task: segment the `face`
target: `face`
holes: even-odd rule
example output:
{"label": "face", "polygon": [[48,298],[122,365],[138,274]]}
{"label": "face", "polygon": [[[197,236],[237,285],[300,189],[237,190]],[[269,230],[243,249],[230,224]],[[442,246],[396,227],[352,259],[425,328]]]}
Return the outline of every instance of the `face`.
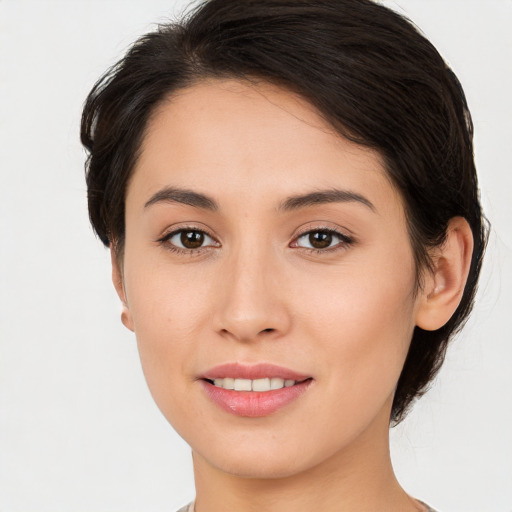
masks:
{"label": "face", "polygon": [[308,103],[291,93],[268,84],[252,84],[227,80],[203,82],[181,91],[161,105],[149,123],[141,154],[128,188],[126,202],[126,239],[118,290],[126,305],[126,324],[135,331],[144,372],[153,397],[167,419],[190,445],[196,457],[223,471],[244,476],[287,476],[345,456],[356,446],[386,437],[393,393],[406,356],[415,323],[416,310],[414,262],[401,200],[385,173],[378,155],[339,137]]}

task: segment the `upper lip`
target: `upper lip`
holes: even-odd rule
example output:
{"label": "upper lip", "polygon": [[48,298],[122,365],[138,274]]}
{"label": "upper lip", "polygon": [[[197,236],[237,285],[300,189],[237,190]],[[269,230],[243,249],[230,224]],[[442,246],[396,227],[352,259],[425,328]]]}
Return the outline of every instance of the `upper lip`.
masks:
{"label": "upper lip", "polygon": [[210,380],[219,379],[228,377],[237,379],[256,379],[277,377],[285,380],[304,381],[312,376],[299,373],[287,368],[268,363],[252,364],[236,363],[227,363],[216,366],[210,369],[198,378]]}

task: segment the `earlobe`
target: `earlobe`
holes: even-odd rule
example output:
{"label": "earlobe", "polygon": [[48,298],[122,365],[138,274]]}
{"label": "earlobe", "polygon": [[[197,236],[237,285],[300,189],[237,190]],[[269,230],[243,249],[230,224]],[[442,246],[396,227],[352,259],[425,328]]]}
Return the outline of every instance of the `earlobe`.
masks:
{"label": "earlobe", "polygon": [[134,332],[133,324],[130,311],[129,312],[128,306],[124,303],[123,302],[123,307],[121,315],[121,320],[124,326],[131,331]]}
{"label": "earlobe", "polygon": [[111,248],[112,276],[112,280],[117,293],[122,303],[122,307],[121,320],[124,326],[133,332],[134,330],[132,316],[127,301],[123,277],[117,254],[113,246]]}
{"label": "earlobe", "polygon": [[434,267],[431,273],[426,277],[416,313],[416,325],[425,330],[437,330],[447,323],[457,308],[461,300],[467,279],[471,262],[473,247],[473,238],[470,226],[463,217],[454,217],[449,221],[445,242],[436,251],[434,258]]}

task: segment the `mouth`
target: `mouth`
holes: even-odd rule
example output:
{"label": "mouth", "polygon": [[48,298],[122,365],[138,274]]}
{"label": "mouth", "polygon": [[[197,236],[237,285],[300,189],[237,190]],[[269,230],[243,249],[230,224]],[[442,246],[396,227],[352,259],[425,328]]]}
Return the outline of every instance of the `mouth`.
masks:
{"label": "mouth", "polygon": [[207,397],[215,404],[228,413],[245,417],[262,417],[272,414],[294,402],[309,389],[313,381],[313,377],[297,373],[288,369],[269,364],[245,365],[235,363],[215,367],[199,378]]}
{"label": "mouth", "polygon": [[267,377],[256,379],[247,379],[230,377],[211,379],[204,379],[208,382],[216,387],[228,390],[251,392],[267,392],[293,386],[311,379],[311,378],[298,381],[291,379],[285,379],[278,377]]}

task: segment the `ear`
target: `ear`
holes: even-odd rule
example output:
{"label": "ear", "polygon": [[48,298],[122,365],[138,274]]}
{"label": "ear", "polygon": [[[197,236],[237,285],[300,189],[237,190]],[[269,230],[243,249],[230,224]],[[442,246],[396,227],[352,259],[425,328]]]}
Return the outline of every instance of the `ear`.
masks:
{"label": "ear", "polygon": [[433,271],[428,273],[426,277],[416,313],[416,325],[425,330],[437,330],[447,323],[457,308],[462,297],[470,268],[473,249],[473,236],[468,222],[463,217],[454,217],[449,222],[445,241],[435,252],[433,256]]}
{"label": "ear", "polygon": [[124,326],[133,332],[134,330],[133,321],[127,301],[122,271],[117,253],[113,245],[111,246],[110,253],[111,253],[112,271],[112,280],[117,293],[122,303],[122,308],[121,319]]}

